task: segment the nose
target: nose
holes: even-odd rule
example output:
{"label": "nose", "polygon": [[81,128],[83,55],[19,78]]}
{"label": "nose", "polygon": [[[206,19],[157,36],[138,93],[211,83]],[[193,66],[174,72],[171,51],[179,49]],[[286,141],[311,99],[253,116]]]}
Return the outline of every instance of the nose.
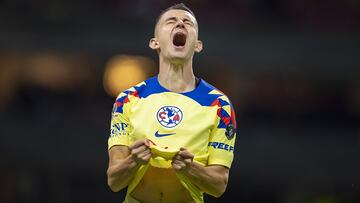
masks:
{"label": "nose", "polygon": [[181,20],[179,20],[176,26],[176,28],[185,28],[184,22]]}

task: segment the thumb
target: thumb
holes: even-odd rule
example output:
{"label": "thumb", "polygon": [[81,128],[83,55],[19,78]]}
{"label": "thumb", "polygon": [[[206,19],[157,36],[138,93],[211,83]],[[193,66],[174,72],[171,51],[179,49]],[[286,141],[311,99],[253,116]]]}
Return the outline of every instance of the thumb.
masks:
{"label": "thumb", "polygon": [[144,145],[147,147],[150,147],[150,140],[149,139],[145,139],[144,141]]}

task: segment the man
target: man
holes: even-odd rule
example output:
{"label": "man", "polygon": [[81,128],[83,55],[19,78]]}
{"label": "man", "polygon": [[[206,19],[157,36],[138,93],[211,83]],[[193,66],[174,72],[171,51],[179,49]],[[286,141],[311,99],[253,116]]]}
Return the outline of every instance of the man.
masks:
{"label": "man", "polygon": [[184,202],[203,202],[203,192],[219,198],[224,192],[228,183],[229,169],[233,159],[236,125],[234,111],[227,97],[218,90],[201,79],[196,78],[193,73],[192,62],[194,53],[202,50],[202,42],[198,40],[198,26],[194,13],[183,4],[177,4],[167,9],[161,13],[155,27],[155,36],[149,42],[150,48],[157,51],[159,55],[159,74],[121,93],[115,101],[111,124],[111,134],[108,141],[109,155],[108,184],[112,190],[116,192],[127,187],[125,202],[167,202],[171,203]]}

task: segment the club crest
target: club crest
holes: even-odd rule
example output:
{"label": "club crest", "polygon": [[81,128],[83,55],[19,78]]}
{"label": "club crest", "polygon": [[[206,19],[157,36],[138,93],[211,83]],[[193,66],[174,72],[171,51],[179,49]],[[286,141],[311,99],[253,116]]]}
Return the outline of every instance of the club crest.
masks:
{"label": "club crest", "polygon": [[156,116],[159,123],[163,126],[167,128],[172,128],[176,126],[182,121],[183,115],[182,111],[177,107],[175,106],[164,106],[159,109]]}

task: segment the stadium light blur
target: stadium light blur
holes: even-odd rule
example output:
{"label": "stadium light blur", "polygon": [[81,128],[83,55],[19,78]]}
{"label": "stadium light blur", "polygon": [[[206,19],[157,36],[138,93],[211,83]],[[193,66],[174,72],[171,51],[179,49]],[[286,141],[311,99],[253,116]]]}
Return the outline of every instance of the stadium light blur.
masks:
{"label": "stadium light blur", "polygon": [[122,55],[118,55],[111,58],[106,65],[106,66],[103,78],[103,84],[104,88],[108,95],[115,97],[122,91],[127,89],[132,86],[144,80],[148,77],[150,68],[154,66],[153,60],[149,58],[140,56]]}
{"label": "stadium light blur", "polygon": [[18,57],[14,56],[3,55],[1,56],[0,57],[0,110],[3,105],[4,105],[10,102],[13,98],[15,96],[19,80],[18,73],[18,69],[19,65],[18,61]]}
{"label": "stadium light blur", "polygon": [[72,69],[71,64],[67,58],[59,54],[55,53],[37,53],[30,55],[26,63],[27,65],[26,70],[24,70],[24,76],[29,83],[38,86],[53,90],[63,90],[71,88],[70,84],[72,84],[71,80],[73,72]]}
{"label": "stadium light blur", "polygon": [[30,84],[33,86],[45,88],[52,91],[76,91],[84,87],[87,87],[92,84],[94,71],[92,63],[94,60],[84,54],[69,53],[51,52],[36,52],[38,53],[33,53],[27,56],[23,63],[26,65],[22,72],[22,77],[26,83]]}

